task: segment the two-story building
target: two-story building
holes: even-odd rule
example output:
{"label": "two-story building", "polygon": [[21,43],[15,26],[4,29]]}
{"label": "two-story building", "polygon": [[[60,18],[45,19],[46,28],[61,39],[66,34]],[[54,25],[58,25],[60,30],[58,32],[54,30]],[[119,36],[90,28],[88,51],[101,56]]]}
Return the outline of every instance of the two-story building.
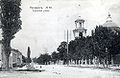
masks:
{"label": "two-story building", "polygon": [[11,53],[9,59],[10,68],[11,66],[13,68],[14,67],[22,65],[22,54],[19,50],[13,49],[11,49]]}

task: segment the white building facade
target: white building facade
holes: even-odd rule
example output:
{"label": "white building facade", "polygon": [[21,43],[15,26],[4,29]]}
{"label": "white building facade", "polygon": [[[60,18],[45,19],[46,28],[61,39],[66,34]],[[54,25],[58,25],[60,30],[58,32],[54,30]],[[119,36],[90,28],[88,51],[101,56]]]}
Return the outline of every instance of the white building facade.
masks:
{"label": "white building facade", "polygon": [[[15,49],[13,49],[12,48],[11,53],[9,57],[9,67],[11,68],[22,65],[23,61],[22,63],[22,53],[19,51]],[[2,41],[0,39],[0,69],[2,67],[4,70],[5,66],[3,65],[5,62],[5,56],[2,45]]]}
{"label": "white building facade", "polygon": [[9,59],[9,63],[11,68],[21,66],[22,64],[22,53],[19,51],[15,49],[12,49],[11,52]]}

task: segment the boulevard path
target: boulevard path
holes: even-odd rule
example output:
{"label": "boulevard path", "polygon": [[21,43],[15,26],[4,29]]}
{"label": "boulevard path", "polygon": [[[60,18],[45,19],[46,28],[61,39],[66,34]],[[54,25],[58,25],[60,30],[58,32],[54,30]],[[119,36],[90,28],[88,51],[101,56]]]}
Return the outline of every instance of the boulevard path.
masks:
{"label": "boulevard path", "polygon": [[99,69],[83,68],[71,67],[60,65],[45,65],[47,66],[42,66],[43,70],[44,69],[46,70],[42,72],[32,72],[20,71],[16,72],[18,71],[4,72],[0,72],[0,78],[120,78],[120,73],[116,71],[104,70]]}

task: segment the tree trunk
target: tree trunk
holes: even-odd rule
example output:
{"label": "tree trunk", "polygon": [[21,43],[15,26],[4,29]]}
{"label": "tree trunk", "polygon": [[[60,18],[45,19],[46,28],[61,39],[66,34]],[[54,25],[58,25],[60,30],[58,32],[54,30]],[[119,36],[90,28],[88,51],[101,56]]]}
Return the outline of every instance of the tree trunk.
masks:
{"label": "tree trunk", "polygon": [[77,58],[77,66],[79,64],[79,60]]}
{"label": "tree trunk", "polygon": [[6,55],[6,60],[7,64],[6,62],[7,66],[6,64],[6,70],[9,70],[10,69],[9,64],[9,55]]}
{"label": "tree trunk", "polygon": [[105,59],[103,59],[102,62],[104,69],[105,67]]}
{"label": "tree trunk", "polygon": [[113,57],[111,57],[111,64],[113,67],[114,64]]}
{"label": "tree trunk", "polygon": [[2,54],[3,60],[2,70],[8,71],[9,69],[9,57],[10,56],[6,55],[5,51],[3,55]]}
{"label": "tree trunk", "polygon": [[9,57],[11,52],[10,41],[11,40],[3,40],[3,56],[2,54],[3,60],[2,58],[3,62],[3,68],[2,66],[3,70],[8,71],[9,71],[10,67],[9,66]]}

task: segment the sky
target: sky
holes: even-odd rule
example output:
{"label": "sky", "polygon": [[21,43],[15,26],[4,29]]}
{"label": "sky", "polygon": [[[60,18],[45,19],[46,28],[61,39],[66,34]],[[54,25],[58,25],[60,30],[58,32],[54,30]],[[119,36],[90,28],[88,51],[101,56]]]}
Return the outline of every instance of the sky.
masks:
{"label": "sky", "polygon": [[[68,30],[69,30],[69,35],[71,32],[71,37],[69,37],[69,41],[73,39],[74,39],[73,32],[71,31],[75,28],[75,24],[74,22],[80,15],[81,17],[81,18],[85,20],[85,27],[87,30],[87,35],[90,35],[92,30],[94,29],[96,25],[101,25],[105,22],[109,11],[111,15],[114,22],[119,26],[120,26],[120,5],[120,0],[22,0],[21,3],[21,10],[22,8],[20,15],[21,15],[22,25],[21,24],[22,29],[17,33],[16,34],[14,39],[13,39],[11,44],[12,48],[18,49],[18,50],[22,52],[25,57],[27,53],[27,47],[30,46],[31,52],[31,57],[38,57],[40,54],[47,53],[51,54],[54,51],[56,51],[61,42],[66,40],[65,35],[65,31]],[[43,12],[44,11],[46,6],[52,7],[48,9],[50,11],[48,12]],[[41,13],[41,11],[39,11],[35,12],[36,9],[33,7],[39,7],[39,9],[36,10],[40,10],[41,10],[41,6],[43,8]]]}

